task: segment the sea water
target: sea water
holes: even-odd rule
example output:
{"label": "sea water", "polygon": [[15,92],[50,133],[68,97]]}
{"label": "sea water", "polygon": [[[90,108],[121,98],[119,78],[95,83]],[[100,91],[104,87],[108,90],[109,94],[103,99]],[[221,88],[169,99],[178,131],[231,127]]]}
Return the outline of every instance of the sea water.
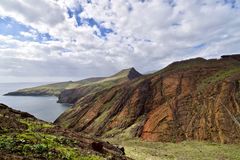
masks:
{"label": "sea water", "polygon": [[57,97],[51,96],[3,96],[3,94],[25,88],[38,86],[42,85],[47,83],[0,83],[0,103],[1,103],[5,104],[14,109],[22,111],[27,112],[33,115],[37,118],[50,122],[52,122],[62,113],[67,109],[71,106],[68,104],[63,104],[57,103]]}

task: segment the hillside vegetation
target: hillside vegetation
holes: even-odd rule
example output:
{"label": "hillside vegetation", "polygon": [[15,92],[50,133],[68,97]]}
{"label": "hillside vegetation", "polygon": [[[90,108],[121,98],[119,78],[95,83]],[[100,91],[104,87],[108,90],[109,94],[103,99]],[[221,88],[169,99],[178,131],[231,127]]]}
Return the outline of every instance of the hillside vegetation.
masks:
{"label": "hillside vegetation", "polygon": [[66,89],[69,89],[76,88],[83,85],[104,79],[105,78],[89,78],[80,81],[72,82],[72,81],[56,83],[44,85],[36,87],[29,88],[23,89],[5,94],[5,95],[20,96],[57,96],[63,91]]}
{"label": "hillside vegetation", "polygon": [[119,160],[129,159],[127,157],[123,156],[124,152],[118,148],[108,143],[103,142],[75,132],[61,128],[50,123],[45,122],[37,119],[31,115],[27,113],[14,110],[0,103],[0,159],[9,160],[21,160],[25,159],[32,160],[41,160],[45,159],[52,160],[102,160],[106,159]]}

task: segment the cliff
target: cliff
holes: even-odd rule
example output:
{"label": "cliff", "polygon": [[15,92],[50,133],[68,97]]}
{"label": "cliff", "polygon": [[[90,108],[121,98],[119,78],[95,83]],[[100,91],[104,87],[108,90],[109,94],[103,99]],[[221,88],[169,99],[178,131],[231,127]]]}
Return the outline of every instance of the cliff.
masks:
{"label": "cliff", "polygon": [[73,129],[78,132],[87,133],[94,136],[107,137],[139,137],[144,140],[150,141],[177,142],[185,140],[204,140],[225,143],[240,143],[240,89],[239,85],[240,79],[240,63],[239,59],[235,57],[207,60],[200,58],[192,59],[173,63],[161,70],[153,74],[141,77],[83,97],[77,101],[73,107],[62,114],[55,122],[55,123],[64,127]]}

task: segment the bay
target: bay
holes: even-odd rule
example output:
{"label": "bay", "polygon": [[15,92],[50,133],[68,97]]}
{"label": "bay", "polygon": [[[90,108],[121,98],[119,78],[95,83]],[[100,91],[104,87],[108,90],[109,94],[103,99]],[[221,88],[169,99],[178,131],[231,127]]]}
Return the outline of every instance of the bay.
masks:
{"label": "bay", "polygon": [[1,103],[5,104],[14,109],[22,111],[27,112],[33,115],[37,118],[50,122],[52,122],[62,113],[67,109],[68,109],[70,105],[68,104],[63,104],[57,103],[57,97],[51,96],[3,96],[3,94],[5,94],[9,92],[15,91],[19,89],[33,87],[45,84],[47,83],[0,83],[0,103]]}

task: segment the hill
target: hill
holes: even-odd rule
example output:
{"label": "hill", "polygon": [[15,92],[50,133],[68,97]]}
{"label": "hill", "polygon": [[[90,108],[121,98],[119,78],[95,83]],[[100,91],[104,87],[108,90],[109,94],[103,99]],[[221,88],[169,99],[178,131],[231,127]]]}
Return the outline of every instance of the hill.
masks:
{"label": "hill", "polygon": [[129,68],[131,69],[125,69],[111,76],[91,83],[87,83],[83,85],[76,87],[72,89],[66,89],[60,93],[58,102],[63,103],[74,103],[81,98],[90,94],[94,94],[101,91],[126,82],[131,81],[142,76],[142,75],[133,68]]}
{"label": "hill", "polygon": [[50,84],[34,87],[31,88],[21,89],[17,91],[11,92],[4,95],[9,96],[58,96],[63,90],[68,89],[74,88],[79,86],[83,85],[104,79],[105,78],[98,77],[100,78],[91,78],[85,79],[78,81],[74,82],[70,81],[66,82],[62,82]]}
{"label": "hill", "polygon": [[141,76],[141,74],[137,72],[134,68],[128,68],[130,69],[125,69],[109,77],[100,77],[90,78],[74,82],[73,81],[50,84],[31,88],[23,89],[5,94],[5,95],[10,96],[8,95],[15,96],[50,96],[55,95],[53,96],[58,96],[59,98],[58,102],[63,103],[74,103],[80,98],[88,94],[94,93],[103,90],[130,80],[132,80]]}
{"label": "hill", "polygon": [[240,63],[239,59],[240,55],[224,56],[220,59],[212,59],[208,60],[201,58],[197,58],[173,63],[158,72],[129,81],[123,83],[83,97],[77,101],[73,107],[62,114],[55,122],[55,123],[64,127],[73,129],[78,132],[86,133],[94,136],[107,138],[112,137],[138,137],[144,140],[150,141],[173,142],[178,142],[186,140],[204,140],[225,143],[240,143],[240,89],[239,85],[240,81]]}
{"label": "hill", "polygon": [[61,159],[68,160],[101,160],[105,159],[120,160],[126,160],[130,158],[123,156],[124,152],[123,148],[119,148],[108,143],[94,139],[88,136],[64,129],[60,127],[37,119],[33,116],[27,113],[18,111],[10,108],[6,105],[0,104],[0,159],[9,160],[21,160],[25,159],[30,160],[42,160],[46,159],[51,160]]}

